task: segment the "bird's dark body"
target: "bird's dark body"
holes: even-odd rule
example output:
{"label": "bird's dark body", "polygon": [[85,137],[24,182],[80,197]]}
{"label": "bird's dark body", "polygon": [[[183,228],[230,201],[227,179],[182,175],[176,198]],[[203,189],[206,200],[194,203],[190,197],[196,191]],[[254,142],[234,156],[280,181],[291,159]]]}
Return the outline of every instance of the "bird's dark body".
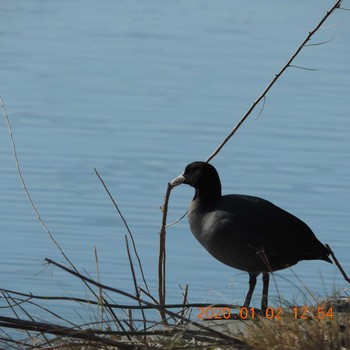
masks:
{"label": "bird's dark body", "polygon": [[310,228],[301,220],[270,202],[261,198],[245,195],[226,195],[212,203],[203,203],[199,198],[195,198],[189,207],[189,223],[192,232],[197,239],[207,250],[213,256],[225,264],[244,271],[253,272],[275,271],[294,265],[300,260],[323,259],[329,261],[327,256],[328,252],[324,245],[320,243]]}
{"label": "bird's dark body", "polygon": [[278,270],[291,266],[302,260],[323,260],[331,263],[328,250],[316,237],[310,228],[305,223],[295,216],[264,199],[252,196],[234,194],[222,196],[220,178],[215,168],[210,164],[203,162],[194,162],[187,166],[184,173],[172,181],[171,185],[176,186],[182,183],[187,184],[195,188],[195,194],[189,208],[189,222],[192,233],[211,255],[226,265],[248,272],[250,277],[249,286],[244,305],[248,307],[256,284],[256,278],[261,272],[263,275],[263,288],[261,308],[266,310],[268,301],[269,273]]}

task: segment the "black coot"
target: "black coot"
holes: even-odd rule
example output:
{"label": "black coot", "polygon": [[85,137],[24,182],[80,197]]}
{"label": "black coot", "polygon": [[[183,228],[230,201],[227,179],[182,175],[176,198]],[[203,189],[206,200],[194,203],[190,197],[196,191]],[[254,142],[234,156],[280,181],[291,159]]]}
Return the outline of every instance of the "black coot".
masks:
{"label": "black coot", "polygon": [[220,178],[215,168],[207,162],[193,162],[187,166],[184,173],[173,180],[171,186],[175,186],[185,183],[195,188],[195,195],[189,207],[188,215],[190,228],[196,238],[210,254],[226,265],[249,272],[249,288],[243,306],[248,307],[256,284],[256,279],[259,274],[263,273],[263,289],[261,305],[262,311],[267,308],[268,300],[269,272],[287,268],[302,260],[314,260],[319,259],[332,263],[328,256],[328,250],[316,237],[309,227],[298,218],[268,201],[254,196],[234,194],[228,195],[222,195]]}

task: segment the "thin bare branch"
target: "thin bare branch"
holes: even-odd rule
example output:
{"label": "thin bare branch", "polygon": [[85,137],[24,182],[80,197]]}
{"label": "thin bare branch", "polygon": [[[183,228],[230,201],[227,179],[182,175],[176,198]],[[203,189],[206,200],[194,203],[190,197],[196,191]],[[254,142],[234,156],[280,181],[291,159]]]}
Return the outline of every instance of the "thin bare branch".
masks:
{"label": "thin bare branch", "polygon": [[184,218],[185,218],[188,212],[187,210],[180,218],[170,223],[166,224],[166,228],[167,228],[179,222]]}
{"label": "thin bare branch", "polygon": [[[129,263],[133,279],[134,286],[135,290],[136,297],[139,299],[140,298],[140,294],[137,282],[137,280],[133,264],[130,252],[127,236],[125,234],[125,239],[128,257],[129,259]],[[140,301],[139,304],[143,319],[144,330],[146,331],[146,317]],[[132,311],[130,310],[129,310],[130,312]]]}
{"label": "thin bare branch", "polygon": [[266,95],[272,87],[285,71],[291,64],[315,33],[320,29],[323,24],[327,19],[336,9],[340,7],[342,0],[338,0],[320,21],[313,30],[310,31],[306,37],[302,42],[294,53],[288,60],[278,73],[275,76],[263,91],[260,95],[253,103],[246,112],[238,123],[232,130],[215,151],[211,154],[207,160],[207,162],[213,159],[236,132],[251,113],[260,102]]}
{"label": "thin bare branch", "polygon": [[[182,301],[183,306],[181,310],[180,316],[181,315],[183,319],[184,318],[186,313],[188,310],[188,308],[184,306],[189,303],[188,302],[187,298],[188,294],[188,284],[186,284],[183,289],[183,303]],[[179,324],[183,324],[183,323],[182,319],[180,319]]]}
{"label": "thin bare branch", "polygon": [[[166,245],[165,247],[166,239],[166,221],[168,209],[168,205],[170,194],[173,187],[168,183],[167,189],[164,200],[164,203],[162,207],[162,213],[163,211],[162,219],[160,235],[160,243],[158,263],[158,285],[159,303],[161,306],[165,305],[166,291]],[[160,312],[163,322],[166,323],[166,316],[163,308],[161,307]]]}
{"label": "thin bare branch", "polygon": [[345,280],[349,283],[350,283],[350,279],[347,275],[339,262],[334,253],[328,244],[325,244],[325,245],[333,259],[335,263],[342,275]]}
{"label": "thin bare branch", "polygon": [[44,334],[50,334],[63,336],[73,338],[87,340],[102,344],[114,346],[118,346],[118,349],[135,349],[135,347],[124,342],[122,342],[103,337],[99,337],[89,330],[78,330],[53,324],[36,322],[25,320],[14,319],[14,318],[0,316],[0,326],[9,328],[25,330],[38,332]]}
{"label": "thin bare branch", "polygon": [[98,172],[96,168],[94,168],[94,170],[101,183],[106,191],[114,206],[123,222],[124,225],[131,239],[133,247],[134,252],[137,259],[139,268],[142,278],[144,284],[147,291],[149,292],[148,286],[145,277],[142,266],[141,260],[138,254],[135,241],[132,233],[126,220],[125,219],[111,193],[106,185],[104,181]]}
{"label": "thin bare branch", "polygon": [[309,68],[296,65],[291,65],[288,67],[295,68],[296,68],[309,71],[317,71],[317,69],[313,68]]}
{"label": "thin bare branch", "polygon": [[[145,305],[152,306],[158,309],[163,309],[165,314],[178,319],[183,319],[187,323],[202,330],[206,330],[212,334],[215,335],[221,339],[229,340],[233,342],[242,344],[243,342],[233,336],[225,334],[221,332],[211,328],[207,327],[200,323],[195,322],[187,318],[185,318],[177,314],[166,309],[161,305],[154,305],[149,302],[135,296],[129,293],[116,288],[111,287],[97,282],[80,274],[74,270],[70,269],[69,268],[50,259],[45,258],[46,263],[52,264],[77,277],[85,281],[86,282],[109,291],[114,292],[127,297],[133,300],[138,301]],[[162,319],[162,320],[164,324],[164,320]]]}
{"label": "thin bare branch", "polygon": [[12,147],[13,155],[15,160],[18,176],[19,174],[20,181],[26,196],[39,222],[46,232],[52,241],[56,246],[62,255],[69,264],[73,267],[73,265],[59,244],[56,240],[51,232],[43,220],[38,210],[35,205],[26,185],[21,169],[18,158],[14,139],[11,125],[9,119],[2,97],[0,95],[0,101],[4,116],[6,121],[9,134]]}
{"label": "thin bare branch", "polygon": [[334,33],[331,38],[331,39],[324,41],[316,43],[308,44],[304,46],[306,47],[316,46],[323,45],[329,43],[333,40],[334,36]]}
{"label": "thin bare branch", "polygon": [[[53,300],[57,300],[71,302],[76,302],[82,304],[95,305],[99,305],[99,302],[91,299],[85,298],[87,299],[80,298],[60,296],[51,296],[37,295],[19,292],[14,291],[0,288],[0,291],[11,294],[24,297],[24,300],[20,300],[19,298],[12,298],[19,301],[12,305],[15,306],[23,302],[31,302],[30,300],[32,299],[48,301]],[[186,306],[182,303],[175,304],[166,304],[165,308],[169,309],[176,308],[185,308],[187,309],[200,307],[204,307],[208,306],[208,303],[186,303]],[[102,305],[106,307],[107,305],[111,308],[120,309],[137,309],[141,308],[138,305],[109,303],[107,304],[103,303]],[[155,309],[159,308],[157,300],[150,295],[147,294],[147,291],[141,289],[142,293],[148,296],[153,302],[147,305],[142,305],[142,309]],[[224,303],[226,304],[210,304],[210,306],[217,307],[223,307],[227,306],[231,308],[239,308],[239,305],[230,304]],[[58,317],[66,322],[70,322],[69,321],[53,313],[39,305],[33,303],[34,305],[39,307],[48,312],[52,313],[56,317]],[[71,325],[77,327],[76,323]],[[1,307],[4,308],[9,308],[7,307]]]}
{"label": "thin bare branch", "polygon": [[[20,180],[26,196],[31,206],[35,213],[37,218],[41,225],[44,229],[53,243],[54,243],[61,254],[71,267],[78,273],[78,271],[74,265],[65,253],[41,217],[39,212],[34,203],[25,183],[22,173],[17,154],[16,147],[11,126],[7,112],[3,102],[3,100],[0,96],[0,101],[4,116],[7,124],[8,130],[10,137],[12,148],[17,170]],[[82,281],[94,296],[98,299],[98,296],[84,280]]]}
{"label": "thin bare branch", "polygon": [[264,96],[263,101],[263,103],[259,112],[258,116],[255,118],[258,119],[259,118],[263,111],[265,106],[266,100],[266,96]]}

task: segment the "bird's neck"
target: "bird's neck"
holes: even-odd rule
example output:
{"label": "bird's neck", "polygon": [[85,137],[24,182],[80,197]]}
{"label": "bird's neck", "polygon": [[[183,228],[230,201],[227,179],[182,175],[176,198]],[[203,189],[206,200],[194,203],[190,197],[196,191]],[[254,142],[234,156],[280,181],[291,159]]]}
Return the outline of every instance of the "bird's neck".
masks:
{"label": "bird's neck", "polygon": [[218,184],[210,186],[209,189],[207,186],[205,189],[201,188],[196,188],[195,190],[195,194],[193,200],[198,200],[203,203],[213,203],[220,199],[221,197],[221,185],[219,182]]}

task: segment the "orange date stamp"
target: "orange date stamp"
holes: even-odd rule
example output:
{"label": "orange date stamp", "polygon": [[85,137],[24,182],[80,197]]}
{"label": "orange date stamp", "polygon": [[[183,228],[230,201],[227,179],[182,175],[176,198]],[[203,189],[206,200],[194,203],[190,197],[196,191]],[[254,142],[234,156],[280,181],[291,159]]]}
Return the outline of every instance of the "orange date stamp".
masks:
{"label": "orange date stamp", "polygon": [[210,306],[198,307],[198,312],[197,319],[213,320],[218,319],[242,319],[242,320],[259,318],[278,319],[288,316],[297,319],[308,319],[312,318],[323,319],[332,319],[334,315],[333,312],[332,307],[327,308],[323,307],[319,307],[316,309],[311,311],[305,306],[291,308],[290,310],[286,310],[280,307],[268,307],[265,311],[257,310],[251,307],[241,307],[238,312],[233,312],[229,306],[222,307]]}

